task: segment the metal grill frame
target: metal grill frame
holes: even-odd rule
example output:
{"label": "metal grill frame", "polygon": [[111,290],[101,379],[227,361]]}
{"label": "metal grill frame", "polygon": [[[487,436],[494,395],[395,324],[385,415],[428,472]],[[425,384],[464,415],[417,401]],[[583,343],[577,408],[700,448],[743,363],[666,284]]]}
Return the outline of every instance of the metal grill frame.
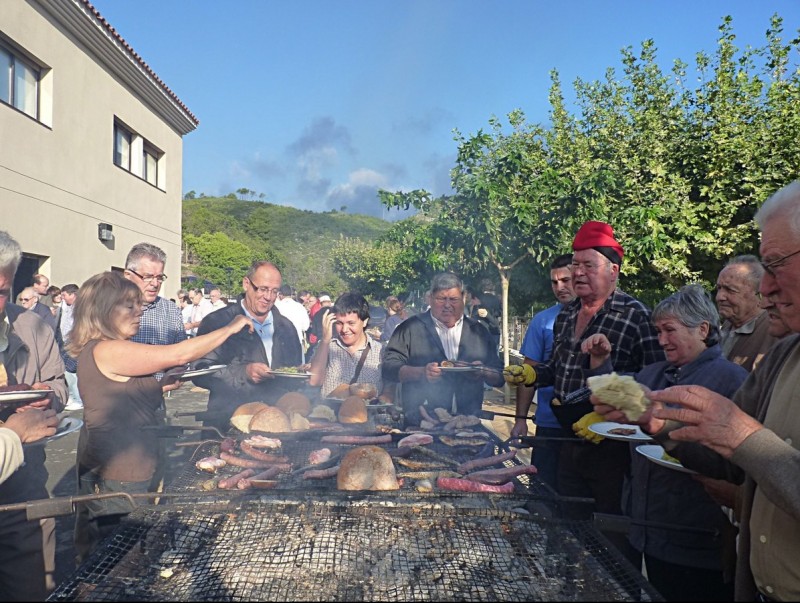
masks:
{"label": "metal grill frame", "polygon": [[[661,601],[661,597],[589,522],[569,521],[488,508],[371,501],[353,502],[321,501],[306,497],[288,497],[275,493],[228,504],[163,505],[139,508],[126,518],[120,528],[66,581],[50,596],[49,601],[94,600],[384,600],[388,601],[475,600],[615,600]],[[180,576],[187,564],[208,558],[209,564],[222,560],[224,569]],[[409,541],[390,546],[394,531],[409,537]],[[189,532],[193,530],[207,537],[205,543]],[[463,572],[471,576],[466,582],[459,578]]]}

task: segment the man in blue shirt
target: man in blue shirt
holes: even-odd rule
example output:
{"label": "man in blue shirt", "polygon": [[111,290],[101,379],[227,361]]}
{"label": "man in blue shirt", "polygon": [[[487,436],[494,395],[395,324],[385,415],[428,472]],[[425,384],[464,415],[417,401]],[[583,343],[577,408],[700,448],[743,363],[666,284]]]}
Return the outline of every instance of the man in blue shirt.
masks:
{"label": "man in blue shirt", "polygon": [[[571,263],[573,254],[565,254],[555,258],[550,267],[551,286],[558,303],[536,314],[529,324],[520,351],[525,357],[525,363],[532,364],[548,361],[552,353],[554,321],[561,308],[576,298],[572,286]],[[537,404],[535,414],[536,436],[542,438],[571,436],[565,432],[551,410],[550,403],[553,397],[553,386],[539,388],[537,395]],[[532,451],[531,461],[538,469],[538,476],[546,483],[555,489],[561,441],[548,441],[543,439]],[[534,389],[517,387],[517,397],[524,396],[532,397]],[[528,406],[532,400],[526,400]]]}

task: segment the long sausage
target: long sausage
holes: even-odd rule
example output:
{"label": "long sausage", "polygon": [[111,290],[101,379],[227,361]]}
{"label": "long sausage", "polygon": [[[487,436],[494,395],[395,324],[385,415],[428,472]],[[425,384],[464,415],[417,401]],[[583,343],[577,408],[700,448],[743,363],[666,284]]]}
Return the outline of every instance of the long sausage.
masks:
{"label": "long sausage", "polygon": [[459,465],[457,469],[458,472],[464,474],[478,468],[496,465],[515,458],[517,453],[516,449],[507,452],[483,458],[476,458],[465,462]]}
{"label": "long sausage", "polygon": [[489,485],[476,482],[465,479],[448,477],[439,477],[437,480],[437,487],[444,490],[448,490],[464,492],[485,493],[514,493],[514,484],[510,481],[502,485]]}
{"label": "long sausage", "polygon": [[312,469],[308,470],[303,473],[303,479],[323,479],[336,476],[338,472],[340,465],[336,465],[327,469]]}
{"label": "long sausage", "polygon": [[514,466],[495,469],[488,469],[471,473],[465,476],[467,480],[489,484],[496,484],[503,483],[508,480],[519,475],[528,474],[536,474],[538,470],[534,465],[514,465]]}
{"label": "long sausage", "polygon": [[230,477],[220,480],[217,486],[222,489],[232,489],[236,487],[241,480],[254,476],[256,472],[252,469],[247,469]]}
{"label": "long sausage", "polygon": [[380,444],[391,443],[392,439],[391,434],[383,434],[385,435],[373,436],[345,435],[328,435],[320,437],[320,441],[325,443],[340,444],[352,444],[361,445]]}
{"label": "long sausage", "polygon": [[242,440],[240,444],[241,451],[254,459],[266,462],[279,463],[285,463],[289,460],[287,456],[264,452]]}
{"label": "long sausage", "polygon": [[259,480],[271,480],[278,476],[281,471],[281,466],[275,465],[262,472],[240,480],[237,485],[237,489],[249,489],[253,486],[252,482]]}
{"label": "long sausage", "polygon": [[225,452],[221,452],[219,457],[230,465],[240,467],[256,469],[262,469],[268,467],[274,463],[251,459],[247,459]]}

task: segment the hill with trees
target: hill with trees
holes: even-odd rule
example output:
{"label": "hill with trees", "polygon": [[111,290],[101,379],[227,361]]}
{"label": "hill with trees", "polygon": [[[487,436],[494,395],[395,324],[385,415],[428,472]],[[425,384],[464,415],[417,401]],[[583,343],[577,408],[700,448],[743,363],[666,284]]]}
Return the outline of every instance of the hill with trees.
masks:
{"label": "hill with trees", "polygon": [[256,201],[239,200],[234,193],[223,198],[201,196],[197,199],[193,193],[184,199],[182,228],[183,242],[182,280],[191,275],[214,283],[226,292],[232,284],[234,292],[238,292],[240,282],[251,262],[257,259],[269,259],[281,268],[285,283],[299,290],[342,292],[350,287],[334,270],[331,249],[342,237],[371,244],[390,228],[391,224],[379,218],[333,211],[320,213]]}

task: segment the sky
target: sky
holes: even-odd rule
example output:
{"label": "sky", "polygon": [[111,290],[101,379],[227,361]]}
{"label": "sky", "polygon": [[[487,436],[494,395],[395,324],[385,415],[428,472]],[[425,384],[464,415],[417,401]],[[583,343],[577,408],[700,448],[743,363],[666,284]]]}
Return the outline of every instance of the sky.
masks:
{"label": "sky", "polygon": [[714,52],[722,17],[730,14],[738,47],[762,46],[774,12],[784,18],[784,38],[795,36],[800,26],[800,0],[393,0],[91,0],[95,7],[200,121],[198,128],[184,137],[183,190],[218,197],[245,188],[256,192],[255,199],[315,211],[342,210],[395,219],[378,201],[377,190],[404,191],[423,188],[436,196],[448,194],[457,151],[454,131],[466,136],[490,129],[489,120],[521,108],[529,122],[548,124],[550,71],[559,73],[567,102],[571,101],[574,80],[601,80],[609,66],[621,71],[621,49],[630,46],[637,52],[644,40],[654,39],[659,63],[667,71],[678,58],[693,66],[697,51]]}

